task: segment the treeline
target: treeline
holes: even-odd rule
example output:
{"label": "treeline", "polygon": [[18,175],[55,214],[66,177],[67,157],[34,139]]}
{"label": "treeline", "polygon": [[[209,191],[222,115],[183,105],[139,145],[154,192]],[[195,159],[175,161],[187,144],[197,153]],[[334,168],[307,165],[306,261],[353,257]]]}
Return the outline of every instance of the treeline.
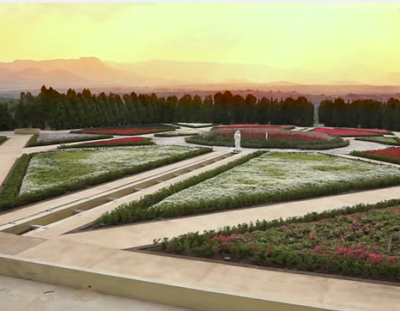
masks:
{"label": "treeline", "polygon": [[159,97],[155,94],[137,94],[133,92],[122,96],[113,93],[94,95],[88,88],[79,93],[69,88],[66,94],[62,94],[51,88],[43,86],[39,95],[35,96],[29,93],[22,93],[18,104],[15,110],[15,122],[18,127],[32,127],[58,129],[117,126],[137,124],[184,122],[192,122],[226,124],[236,123],[285,124],[304,126],[313,126],[314,105],[304,97],[283,99],[279,100],[264,98],[258,99],[250,94],[245,97],[238,95],[234,95],[228,91],[207,96],[203,99],[197,95],[193,96],[186,94],[179,98],[177,96]]}
{"label": "treeline", "polygon": [[0,101],[0,131],[5,131],[14,129],[15,125],[15,121],[14,119],[7,103],[1,103]]}
{"label": "treeline", "polygon": [[318,111],[319,121],[327,126],[340,127],[351,127],[374,128],[382,128],[390,130],[400,131],[400,100],[391,97],[387,102],[381,102],[374,100],[357,100],[345,103],[343,99],[339,98],[333,101],[331,100],[325,100],[321,102]]}

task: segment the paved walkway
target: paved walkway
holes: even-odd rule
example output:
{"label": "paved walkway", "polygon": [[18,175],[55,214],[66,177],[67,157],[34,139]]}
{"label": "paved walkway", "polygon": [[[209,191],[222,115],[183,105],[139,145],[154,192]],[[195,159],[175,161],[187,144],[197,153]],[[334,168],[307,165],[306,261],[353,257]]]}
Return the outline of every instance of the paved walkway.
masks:
{"label": "paved walkway", "polygon": [[[317,306],[323,306],[331,310],[346,311],[375,311],[379,310],[392,311],[398,311],[400,304],[400,287],[325,277],[318,277],[310,275],[240,267],[221,263],[198,261],[141,253],[117,250],[67,241],[53,240],[37,241],[14,254],[21,258],[41,260],[46,262],[88,269],[95,271],[107,271],[113,273],[119,273],[135,277],[144,278],[157,282],[161,281],[186,287],[191,286],[215,291],[247,296],[275,301],[282,301],[294,304]],[[0,243],[0,253],[7,253],[7,249]],[[17,236],[18,240],[29,240],[29,238]],[[14,248],[19,243],[15,241]]]}
{"label": "paved walkway", "polygon": [[63,311],[133,311],[190,311],[187,309],[174,307],[136,300],[101,294],[84,290],[80,290],[59,286],[30,281],[22,279],[0,276],[0,294],[1,310],[16,311],[54,311],[58,310]]}

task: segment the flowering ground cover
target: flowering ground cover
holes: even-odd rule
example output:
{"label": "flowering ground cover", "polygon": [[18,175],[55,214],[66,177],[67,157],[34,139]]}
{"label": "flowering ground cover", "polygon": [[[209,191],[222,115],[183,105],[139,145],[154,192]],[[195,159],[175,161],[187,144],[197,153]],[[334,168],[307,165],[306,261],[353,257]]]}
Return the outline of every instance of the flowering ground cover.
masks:
{"label": "flowering ground cover", "polygon": [[400,139],[397,137],[357,137],[356,140],[372,142],[374,142],[389,145],[400,145]]}
{"label": "flowering ground cover", "polygon": [[7,139],[7,137],[1,136],[0,137],[0,145],[4,143]]}
{"label": "flowering ground cover", "polygon": [[210,148],[194,148],[182,146],[137,146],[135,147],[121,147],[97,149],[92,148],[84,149],[63,150],[39,153],[25,154],[19,158],[8,180],[0,193],[0,211],[29,203],[35,202],[90,186],[95,185],[179,161],[212,151]]}
{"label": "flowering ground cover", "polygon": [[[241,146],[245,148],[279,148],[302,149],[328,149],[348,146],[349,142],[342,139],[342,138],[319,133],[299,132],[283,130],[263,129],[241,129]],[[186,139],[186,142],[205,145],[234,146],[234,141],[233,137],[236,130],[228,129],[217,129],[191,137]],[[266,139],[266,131],[268,134],[268,139]]]}
{"label": "flowering ground cover", "polygon": [[33,135],[26,145],[26,147],[40,146],[47,145],[66,143],[93,140],[104,139],[114,137],[111,135],[104,135],[82,134],[60,133],[43,133],[39,134]]}
{"label": "flowering ground cover", "polygon": [[256,124],[232,124],[228,125],[221,125],[216,127],[216,129],[235,129],[233,130],[242,129],[271,129],[280,130],[284,129],[289,130],[294,128],[294,126],[280,125],[274,125]]}
{"label": "flowering ground cover", "polygon": [[61,149],[82,148],[88,148],[111,147],[131,146],[148,145],[152,145],[154,144],[151,139],[143,137],[126,137],[128,138],[123,138],[107,140],[98,141],[72,145],[62,145],[57,148]]}
{"label": "flowering ground cover", "polygon": [[351,155],[367,158],[383,161],[398,164],[400,164],[400,146],[395,148],[381,149],[377,150],[359,151],[355,151],[351,152]]}
{"label": "flowering ground cover", "polygon": [[105,225],[112,225],[135,222],[147,219],[154,219],[158,217],[172,217],[193,214],[199,214],[213,211],[252,206],[265,203],[307,198],[356,190],[376,188],[400,183],[400,170],[395,167],[358,160],[354,160],[330,155],[313,153],[257,152],[254,156],[250,156],[244,161],[228,168],[218,171],[214,175],[212,171],[192,181],[175,185],[145,199],[122,205],[116,210],[103,216],[98,220],[98,224]]}
{"label": "flowering ground cover", "polygon": [[372,129],[350,128],[316,128],[311,131],[311,132],[316,133],[321,133],[338,136],[347,137],[368,136],[382,136],[385,134],[391,134],[388,131],[379,129]]}
{"label": "flowering ground cover", "polygon": [[161,244],[156,240],[152,250],[183,255],[223,260],[268,267],[303,270],[313,272],[328,273],[366,278],[400,281],[400,200],[394,200],[373,205],[363,205],[319,213],[312,213],[302,217],[298,217],[286,220],[263,221],[247,224],[242,224],[231,228],[227,227],[216,231],[206,231],[202,234],[196,233],[190,233],[171,239],[165,238]]}
{"label": "flowering ground cover", "polygon": [[155,133],[161,132],[172,131],[176,129],[177,127],[160,124],[151,126],[151,125],[145,126],[147,125],[130,127],[110,128],[103,128],[83,129],[75,131],[71,132],[80,134],[84,133],[89,134],[100,134],[123,135],[139,135]]}

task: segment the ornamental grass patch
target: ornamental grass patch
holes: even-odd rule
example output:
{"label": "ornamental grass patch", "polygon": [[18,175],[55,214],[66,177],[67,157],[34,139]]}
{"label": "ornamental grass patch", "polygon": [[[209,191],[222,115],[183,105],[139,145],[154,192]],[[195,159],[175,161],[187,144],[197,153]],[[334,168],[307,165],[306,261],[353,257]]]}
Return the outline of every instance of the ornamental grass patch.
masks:
{"label": "ornamental grass patch", "polygon": [[264,152],[258,151],[225,165],[186,180],[161,190],[154,194],[146,196],[143,199],[119,206],[116,210],[105,214],[96,221],[96,226],[107,226],[131,223],[160,218],[168,218],[254,206],[262,204],[308,198],[341,193],[350,191],[377,188],[400,184],[400,170],[395,167],[358,160],[354,160],[330,155],[314,153],[278,152]]}
{"label": "ornamental grass patch", "polygon": [[400,200],[392,200],[371,205],[361,205],[316,213],[311,213],[301,217],[294,217],[286,220],[278,219],[272,221],[258,220],[254,223],[245,223],[232,227],[227,227],[215,230],[185,234],[171,239],[165,238],[154,241],[153,251],[158,251],[186,256],[199,257],[267,267],[279,268],[355,277],[400,282]]}

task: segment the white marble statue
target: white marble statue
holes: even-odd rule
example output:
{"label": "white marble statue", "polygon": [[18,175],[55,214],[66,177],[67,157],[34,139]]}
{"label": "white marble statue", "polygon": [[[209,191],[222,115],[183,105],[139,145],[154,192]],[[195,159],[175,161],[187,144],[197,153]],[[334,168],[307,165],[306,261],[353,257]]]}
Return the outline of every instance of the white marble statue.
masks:
{"label": "white marble statue", "polygon": [[265,139],[268,139],[268,132],[266,130],[265,135]]}
{"label": "white marble statue", "polygon": [[234,153],[235,152],[240,152],[241,147],[240,145],[241,135],[240,130],[237,130],[234,135],[235,145]]}

